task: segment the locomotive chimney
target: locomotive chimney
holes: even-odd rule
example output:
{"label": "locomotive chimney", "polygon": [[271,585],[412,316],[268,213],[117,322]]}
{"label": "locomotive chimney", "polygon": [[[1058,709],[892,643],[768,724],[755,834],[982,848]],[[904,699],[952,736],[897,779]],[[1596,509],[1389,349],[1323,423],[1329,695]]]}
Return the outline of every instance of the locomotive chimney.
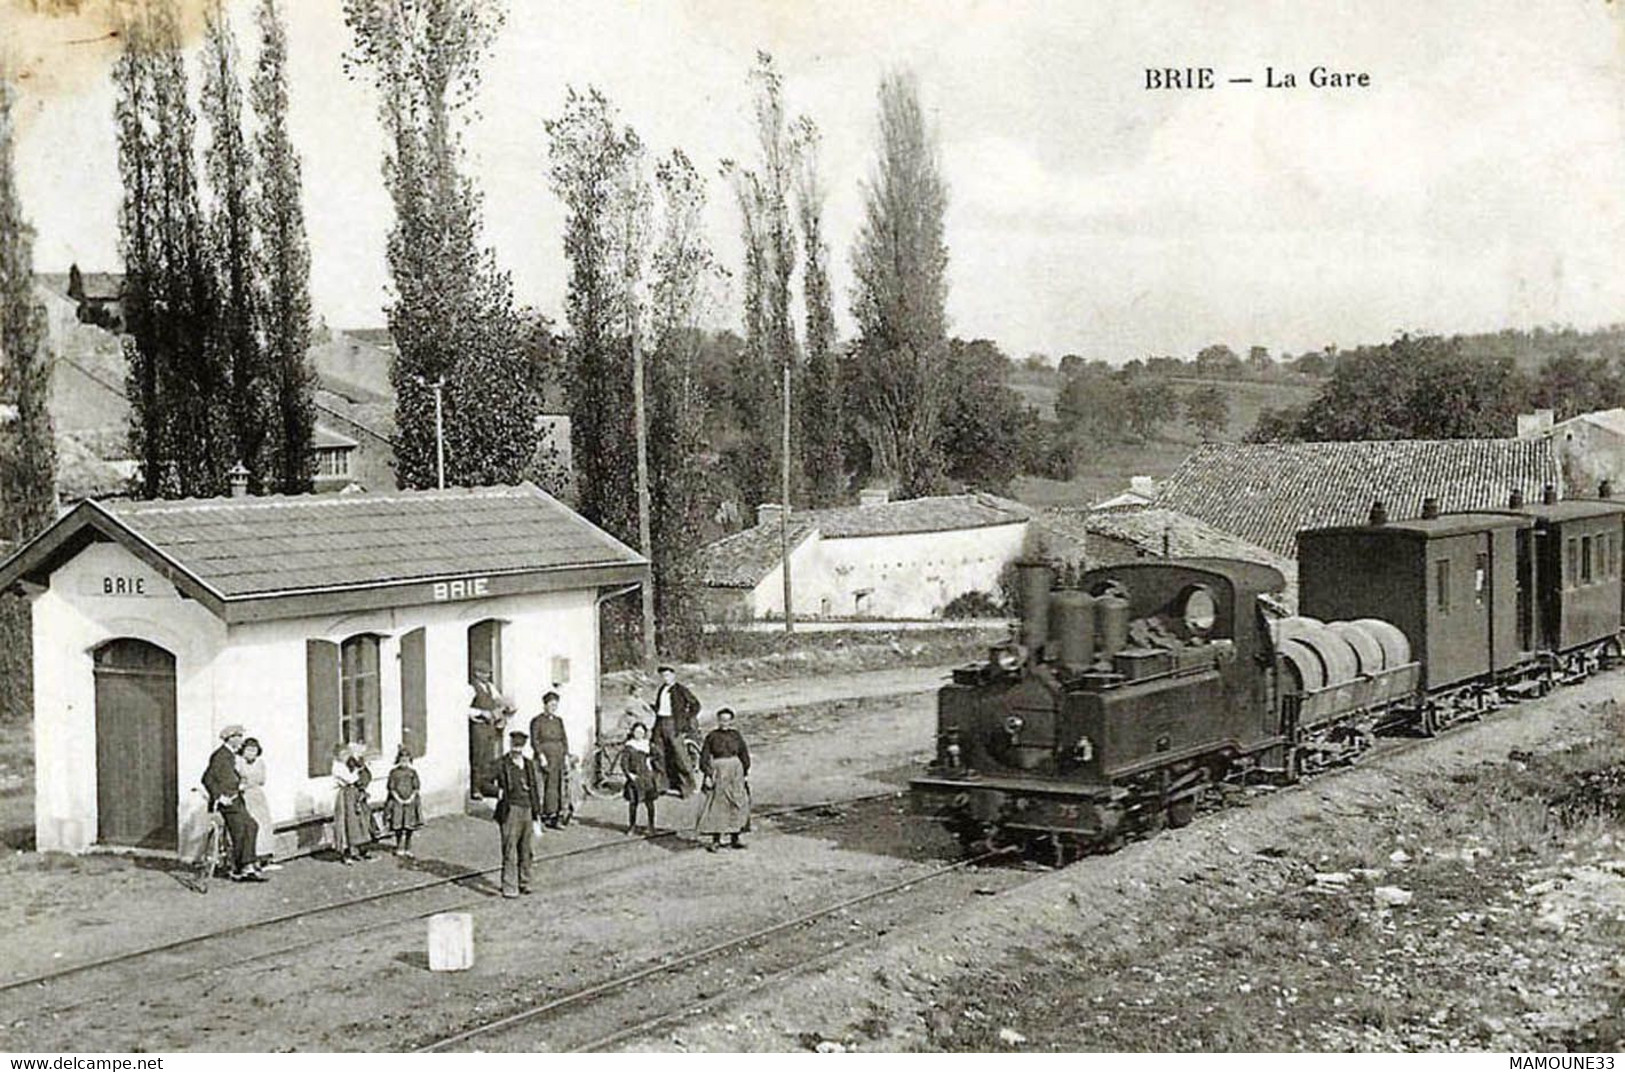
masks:
{"label": "locomotive chimney", "polygon": [[1433,519],[1438,517],[1440,512],[1438,498],[1429,496],[1423,499],[1421,515],[1423,519]]}
{"label": "locomotive chimney", "polygon": [[1514,488],[1511,492],[1508,505],[1512,509],[1520,509],[1526,504],[1522,490]]}
{"label": "locomotive chimney", "polygon": [[1612,481],[1605,479],[1599,484],[1599,497],[1602,499],[1611,499],[1613,490]]}
{"label": "locomotive chimney", "polygon": [[1553,484],[1548,484],[1543,487],[1542,496],[1542,503],[1546,505],[1553,505],[1558,501],[1556,488]]}
{"label": "locomotive chimney", "polygon": [[1387,516],[1384,502],[1379,499],[1373,502],[1368,519],[1368,523],[1373,526],[1381,526],[1386,524],[1387,520]]}
{"label": "locomotive chimney", "polygon": [[1052,581],[1052,569],[1047,563],[1021,562],[1017,566],[1022,604],[1022,643],[1033,659],[1037,659],[1048,635],[1049,594]]}

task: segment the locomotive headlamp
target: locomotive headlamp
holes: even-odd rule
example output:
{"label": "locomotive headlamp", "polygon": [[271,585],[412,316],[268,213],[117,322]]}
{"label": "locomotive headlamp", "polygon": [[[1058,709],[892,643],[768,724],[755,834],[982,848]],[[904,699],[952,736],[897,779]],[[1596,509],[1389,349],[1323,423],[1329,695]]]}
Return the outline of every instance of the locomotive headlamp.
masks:
{"label": "locomotive headlamp", "polygon": [[1019,669],[1022,664],[1025,654],[1019,645],[1010,645],[995,649],[994,656],[995,661],[1000,668],[1007,672],[1013,672]]}
{"label": "locomotive headlamp", "polygon": [[948,766],[952,768],[956,768],[960,766],[962,753],[961,746],[955,741],[951,741],[946,745],[945,752]]}
{"label": "locomotive headlamp", "polygon": [[1013,737],[1020,733],[1025,724],[1023,719],[1019,716],[1015,715],[1011,715],[1005,719],[1005,727],[1008,733]]}

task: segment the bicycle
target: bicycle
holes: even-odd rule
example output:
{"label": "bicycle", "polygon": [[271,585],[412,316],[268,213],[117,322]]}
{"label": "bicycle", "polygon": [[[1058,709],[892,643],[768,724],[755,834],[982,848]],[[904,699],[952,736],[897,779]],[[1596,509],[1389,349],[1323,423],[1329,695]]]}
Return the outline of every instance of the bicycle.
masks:
{"label": "bicycle", "polygon": [[209,814],[209,829],[202,848],[194,864],[195,875],[194,890],[201,894],[207,894],[210,881],[217,871],[230,871],[230,839],[224,818],[219,811],[211,810]]}

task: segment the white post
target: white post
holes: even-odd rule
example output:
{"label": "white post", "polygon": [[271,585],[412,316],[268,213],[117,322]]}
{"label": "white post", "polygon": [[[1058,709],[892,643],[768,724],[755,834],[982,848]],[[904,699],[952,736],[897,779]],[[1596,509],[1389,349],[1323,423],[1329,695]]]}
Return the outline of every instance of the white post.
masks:
{"label": "white post", "polygon": [[445,466],[442,401],[442,392],[444,381],[443,376],[432,385],[435,393],[436,415],[436,435],[438,486],[441,491],[445,489]]}

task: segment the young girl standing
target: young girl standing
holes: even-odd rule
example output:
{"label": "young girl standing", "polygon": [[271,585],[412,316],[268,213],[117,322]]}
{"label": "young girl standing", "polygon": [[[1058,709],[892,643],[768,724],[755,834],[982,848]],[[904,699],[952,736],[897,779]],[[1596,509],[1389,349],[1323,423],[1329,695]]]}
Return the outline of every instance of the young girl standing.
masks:
{"label": "young girl standing", "polygon": [[412,858],[411,841],[414,830],[422,824],[420,800],[420,779],[412,765],[412,753],[404,746],[398,750],[395,764],[387,779],[387,800],[384,812],[386,828],[393,832],[395,840],[395,855]]}
{"label": "young girl standing", "polygon": [[648,730],[644,723],[635,721],[630,730],[620,757],[620,768],[625,777],[623,794],[629,805],[626,834],[634,833],[640,803],[644,806],[648,817],[648,832],[652,835],[655,831],[655,803],[661,794],[658,778],[654,769]]}

